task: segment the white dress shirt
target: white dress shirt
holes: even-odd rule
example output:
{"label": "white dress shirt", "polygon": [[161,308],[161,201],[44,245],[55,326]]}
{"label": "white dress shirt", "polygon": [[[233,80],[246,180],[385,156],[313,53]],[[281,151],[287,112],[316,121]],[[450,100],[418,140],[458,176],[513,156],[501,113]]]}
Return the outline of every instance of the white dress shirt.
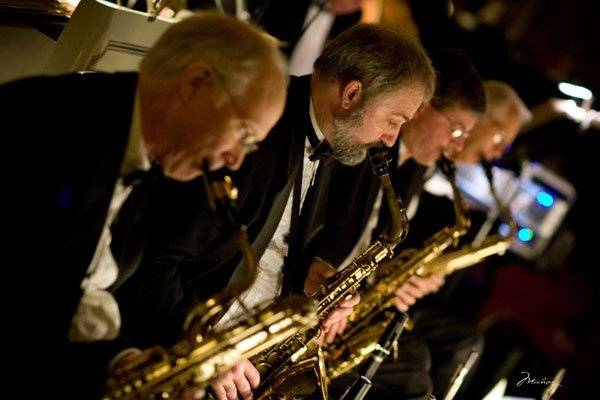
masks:
{"label": "white dress shirt", "polygon": [[72,320],[68,336],[70,341],[93,341],[114,339],[118,335],[121,323],[119,309],[115,298],[107,290],[115,281],[118,275],[118,267],[110,249],[111,239],[110,227],[121,207],[129,195],[132,188],[123,185],[123,177],[136,170],[143,169],[150,170],[150,162],[147,155],[140,128],[139,100],[136,96],[132,121],[123,163],[120,170],[120,176],[116,183],[105,222],[93,257],[81,286],[83,293],[77,310]]}
{"label": "white dress shirt", "polygon": [[[293,194],[292,189],[280,221],[272,238],[258,264],[258,270],[255,282],[248,290],[241,295],[240,299],[247,309],[266,306],[270,304],[280,295],[282,284],[284,259],[288,253],[288,245],[285,239],[289,232],[292,214]],[[300,210],[302,208],[307,191],[313,184],[319,161],[310,161],[309,157],[313,149],[307,138],[305,144],[303,163],[302,188]],[[244,310],[238,302],[234,302],[216,326],[223,328],[243,315]],[[323,140],[324,136],[317,124],[311,99],[309,113],[312,125],[319,140]]]}
{"label": "white dress shirt", "polygon": [[289,73],[294,76],[300,76],[312,73],[314,63],[321,53],[334,21],[335,17],[331,12],[316,5],[311,5],[308,10],[306,16],[303,27],[310,23],[295,46],[290,58]]}

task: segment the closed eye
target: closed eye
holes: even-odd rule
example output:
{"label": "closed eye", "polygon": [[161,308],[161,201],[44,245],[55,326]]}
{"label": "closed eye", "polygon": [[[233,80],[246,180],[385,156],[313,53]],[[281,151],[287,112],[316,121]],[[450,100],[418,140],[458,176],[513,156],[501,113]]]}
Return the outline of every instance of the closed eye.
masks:
{"label": "closed eye", "polygon": [[388,120],[388,125],[393,128],[399,128],[401,126],[401,122],[400,121],[392,120]]}

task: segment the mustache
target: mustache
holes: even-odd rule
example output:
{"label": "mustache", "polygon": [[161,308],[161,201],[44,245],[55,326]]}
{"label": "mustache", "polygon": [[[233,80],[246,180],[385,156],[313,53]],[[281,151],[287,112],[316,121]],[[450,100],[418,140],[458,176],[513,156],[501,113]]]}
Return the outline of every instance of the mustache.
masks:
{"label": "mustache", "polygon": [[382,148],[386,147],[384,143],[383,142],[378,140],[379,141],[375,141],[364,144],[367,148],[367,149],[374,148]]}
{"label": "mustache", "polygon": [[359,164],[366,159],[367,152],[370,148],[377,147],[381,147],[385,146],[381,139],[366,143],[359,143],[353,134],[363,125],[364,111],[360,110],[348,116],[334,116],[333,123],[333,137],[330,143],[333,156],[340,162],[345,165],[352,166]]}

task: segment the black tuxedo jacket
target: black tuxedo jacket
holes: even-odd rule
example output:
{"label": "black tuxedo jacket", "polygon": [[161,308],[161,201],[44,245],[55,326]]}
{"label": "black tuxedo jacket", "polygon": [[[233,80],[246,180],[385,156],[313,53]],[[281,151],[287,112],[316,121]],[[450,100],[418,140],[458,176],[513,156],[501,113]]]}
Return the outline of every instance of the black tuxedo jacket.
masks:
{"label": "black tuxedo jacket", "polygon": [[[365,161],[354,168],[337,163],[332,173],[330,193],[326,208],[326,221],[312,249],[314,255],[327,261],[336,267],[340,265],[352,250],[360,238],[367,224],[380,188],[379,179],[373,174],[369,161]],[[421,191],[423,184],[423,178],[426,168],[411,160],[406,161],[401,167],[391,171],[391,176],[396,195],[400,197],[407,207],[412,198]],[[374,239],[385,232],[388,228],[390,215],[387,203],[383,199],[377,225],[374,231]],[[392,165],[397,164],[398,142],[390,151],[393,156]]]}
{"label": "black tuxedo jacket", "polygon": [[[195,304],[224,289],[241,259],[237,246],[230,233],[222,231],[220,221],[209,211],[203,185],[199,179],[184,184],[163,178],[157,180],[148,201],[147,215],[148,235],[142,264],[136,273],[116,291],[123,319],[122,332],[134,343],[141,346],[172,343],[180,337],[182,321]],[[248,156],[240,169],[231,175],[239,190],[238,207],[238,220],[247,226],[248,234],[258,259],[262,256],[280,220],[302,162],[307,131],[312,130],[309,114],[310,76],[291,79],[284,114],[260,146],[258,151]]]}
{"label": "black tuxedo jacket", "polygon": [[[3,174],[5,216],[3,226],[8,238],[4,252],[7,261],[3,266],[2,308],[10,337],[5,340],[17,353],[10,369],[22,375],[41,360],[48,366],[65,357],[67,333],[82,293],[80,287],[97,245],[120,170],[129,134],[137,80],[137,74],[109,74],[96,73],[30,78],[0,86],[0,101],[2,114],[5,168]],[[44,368],[43,376],[52,377],[52,367]],[[36,387],[42,388],[44,379],[38,381],[36,376]],[[55,381],[57,388],[64,382]]]}

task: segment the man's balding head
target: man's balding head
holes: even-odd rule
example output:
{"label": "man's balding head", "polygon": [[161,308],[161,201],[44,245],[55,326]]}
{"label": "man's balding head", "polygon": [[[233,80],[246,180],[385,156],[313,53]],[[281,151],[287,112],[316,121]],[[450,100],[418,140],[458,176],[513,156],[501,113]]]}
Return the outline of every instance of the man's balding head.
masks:
{"label": "man's balding head", "polygon": [[139,90],[141,103],[142,131],[151,158],[161,165],[166,175],[181,180],[191,179],[200,174],[204,161],[213,169],[224,167],[238,169],[246,153],[254,144],[264,139],[283,111],[286,91],[287,73],[286,64],[275,40],[255,26],[215,13],[198,13],[172,26],[165,32],[142,62],[140,68]]}

